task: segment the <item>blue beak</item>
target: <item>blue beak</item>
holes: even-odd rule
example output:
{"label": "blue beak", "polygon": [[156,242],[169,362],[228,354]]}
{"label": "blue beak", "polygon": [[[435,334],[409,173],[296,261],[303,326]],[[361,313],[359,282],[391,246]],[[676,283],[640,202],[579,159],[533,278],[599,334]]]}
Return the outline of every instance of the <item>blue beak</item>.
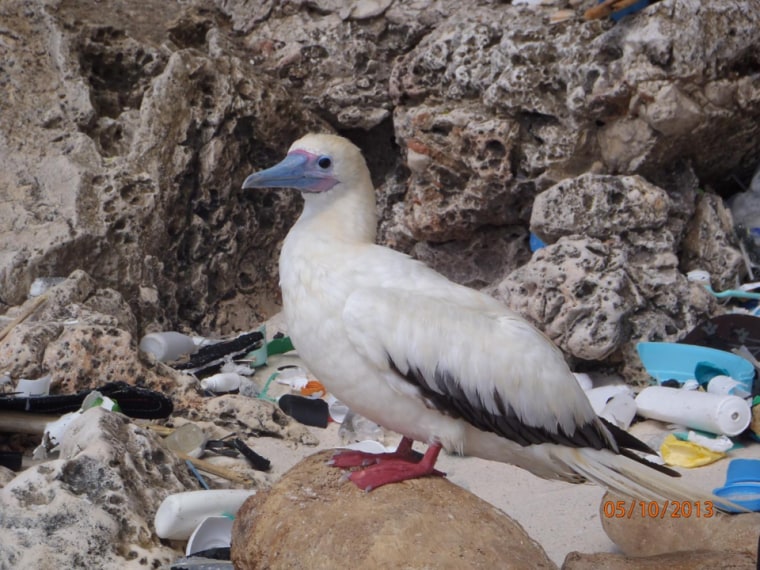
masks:
{"label": "blue beak", "polygon": [[317,158],[301,151],[296,150],[288,154],[282,162],[268,169],[253,174],[246,178],[243,184],[243,189],[260,188],[292,188],[311,193],[317,193],[327,191],[337,184],[338,180],[332,176],[331,171],[318,168],[315,163]]}
{"label": "blue beak", "polygon": [[254,173],[247,177],[242,185],[243,189],[262,188],[270,188],[274,187],[285,188],[307,189],[313,185],[315,179],[307,173],[308,156],[294,153],[288,155],[285,159],[276,165],[268,169]]}

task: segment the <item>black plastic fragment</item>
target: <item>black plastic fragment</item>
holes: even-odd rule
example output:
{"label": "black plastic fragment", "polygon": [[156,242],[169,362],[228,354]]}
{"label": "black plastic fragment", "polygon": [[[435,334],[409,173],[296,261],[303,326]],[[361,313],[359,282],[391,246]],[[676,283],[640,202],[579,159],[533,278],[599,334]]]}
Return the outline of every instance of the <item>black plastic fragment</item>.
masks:
{"label": "black plastic fragment", "polygon": [[172,364],[173,369],[191,371],[200,376],[211,374],[219,370],[224,362],[244,355],[262,346],[265,340],[263,335],[259,330],[241,335],[234,339],[217,343],[202,347],[184,362]]}
{"label": "black plastic fragment", "polygon": [[267,459],[254,451],[239,438],[236,438],[230,441],[230,445],[241,453],[248,461],[254,469],[262,471],[269,471],[271,467],[271,462]]}
{"label": "black plastic fragment", "polygon": [[283,412],[305,425],[317,427],[326,428],[328,424],[329,416],[329,407],[326,401],[319,399],[314,399],[306,398],[301,396],[286,394],[279,398],[278,403]]}

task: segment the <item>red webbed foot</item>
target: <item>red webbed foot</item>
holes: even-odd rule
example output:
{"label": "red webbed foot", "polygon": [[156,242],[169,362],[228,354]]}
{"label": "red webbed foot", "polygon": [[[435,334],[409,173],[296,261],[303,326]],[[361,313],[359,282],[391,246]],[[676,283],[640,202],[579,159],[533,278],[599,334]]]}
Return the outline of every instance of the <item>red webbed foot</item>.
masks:
{"label": "red webbed foot", "polygon": [[[432,444],[421,459],[414,455],[414,459],[410,459],[409,454],[404,453],[398,457],[398,451],[392,454],[379,454],[392,457],[383,457],[368,466],[353,472],[348,477],[362,490],[370,491],[386,484],[427,476],[444,476],[445,474],[435,469],[435,464],[441,448],[440,444]],[[409,449],[411,452],[411,440],[409,440]]]}
{"label": "red webbed foot", "polygon": [[416,463],[420,461],[422,455],[412,450],[413,441],[411,439],[404,437],[394,452],[384,453],[372,453],[354,450],[342,450],[337,452],[328,463],[329,465],[340,468],[364,467],[384,462],[390,460],[395,460]]}

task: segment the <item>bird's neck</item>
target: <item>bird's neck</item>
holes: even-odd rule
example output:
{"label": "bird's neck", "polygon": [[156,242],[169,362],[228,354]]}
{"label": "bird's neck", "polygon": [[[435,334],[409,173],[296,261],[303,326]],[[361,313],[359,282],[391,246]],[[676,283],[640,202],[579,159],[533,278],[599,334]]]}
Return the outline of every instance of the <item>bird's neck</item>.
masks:
{"label": "bird's neck", "polygon": [[374,191],[371,186],[361,190],[347,189],[336,186],[327,193],[306,195],[303,212],[290,232],[298,232],[316,239],[328,239],[348,243],[374,243],[376,236],[377,220]]}

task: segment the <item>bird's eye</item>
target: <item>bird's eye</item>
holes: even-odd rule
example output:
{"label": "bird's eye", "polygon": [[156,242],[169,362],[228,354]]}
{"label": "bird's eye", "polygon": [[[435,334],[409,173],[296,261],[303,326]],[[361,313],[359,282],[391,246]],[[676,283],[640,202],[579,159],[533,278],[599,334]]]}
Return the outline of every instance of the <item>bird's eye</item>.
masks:
{"label": "bird's eye", "polygon": [[332,162],[330,158],[326,156],[322,156],[317,160],[317,164],[320,168],[325,169],[329,169],[332,164]]}

